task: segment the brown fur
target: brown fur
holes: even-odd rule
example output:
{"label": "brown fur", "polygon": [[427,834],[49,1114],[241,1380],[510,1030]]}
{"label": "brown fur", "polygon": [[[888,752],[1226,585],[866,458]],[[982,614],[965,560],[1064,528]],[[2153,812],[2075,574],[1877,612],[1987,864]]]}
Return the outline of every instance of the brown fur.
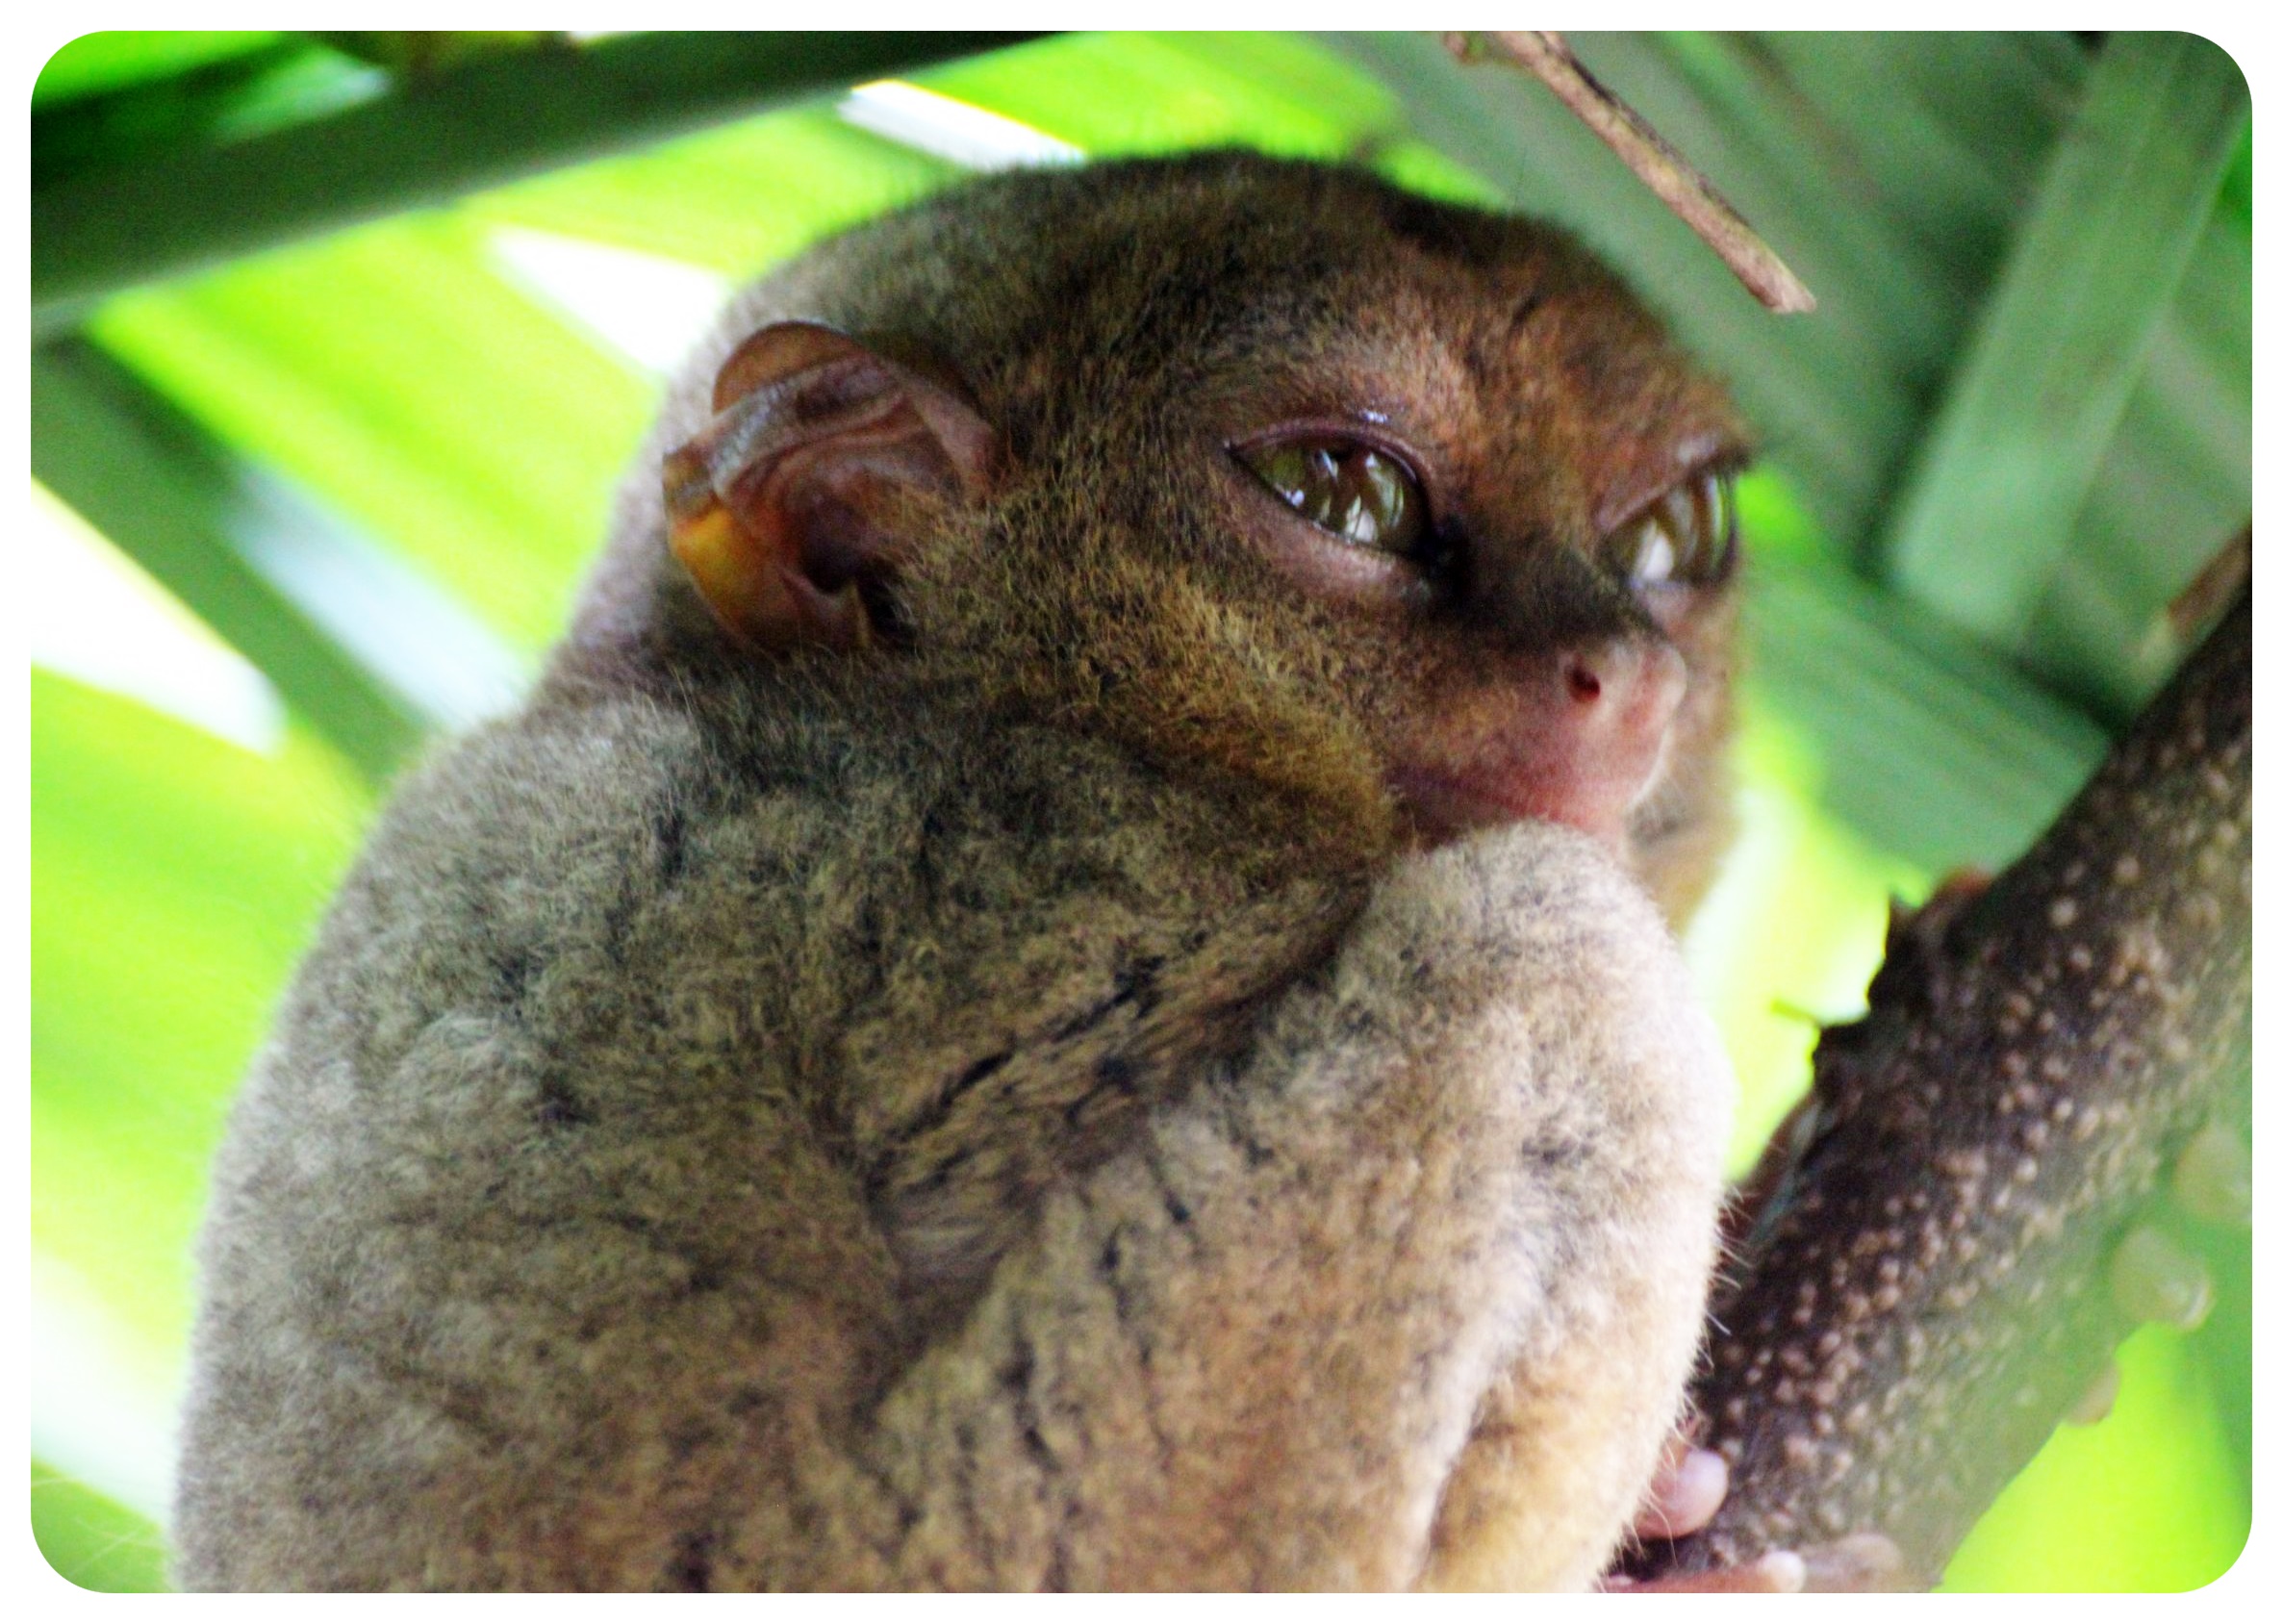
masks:
{"label": "brown fur", "polygon": [[[214,1588],[1583,1586],[1609,1557],[1678,1408],[1709,1273],[1728,1078],[1651,901],[1604,845],[1534,822],[1429,841],[1389,788],[1391,763],[1489,748],[1524,666],[1568,639],[1671,636],[1692,669],[1664,774],[1622,844],[1672,910],[1702,886],[1718,814],[1727,608],[1716,594],[1643,604],[1583,563],[1622,505],[1656,495],[1690,444],[1735,435],[1724,406],[1607,273],[1544,227],[1420,203],[1355,173],[1228,154],[992,181],[825,244],[745,296],[672,393],[571,636],[531,705],[444,754],[399,795],[302,969],[217,1164],[178,1513],[182,1582]],[[1002,439],[988,495],[907,502],[894,649],[751,651],[726,636],[667,553],[656,466],[703,425],[721,361],[758,325],[822,320],[961,393]],[[1224,448],[1261,424],[1360,407],[1395,423],[1468,544],[1465,577],[1432,601],[1346,598],[1274,562],[1287,524]]]}

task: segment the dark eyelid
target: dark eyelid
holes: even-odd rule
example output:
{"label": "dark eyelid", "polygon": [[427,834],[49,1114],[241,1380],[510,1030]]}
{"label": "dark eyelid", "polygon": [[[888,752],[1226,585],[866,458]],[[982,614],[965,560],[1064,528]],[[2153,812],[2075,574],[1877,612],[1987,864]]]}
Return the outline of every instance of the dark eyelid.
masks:
{"label": "dark eyelid", "polygon": [[1707,476],[1721,476],[1734,480],[1747,471],[1752,463],[1751,449],[1726,438],[1707,437],[1697,443],[1683,443],[1682,470],[1660,485],[1623,500],[1623,506],[1606,506],[1597,521],[1600,538],[1611,537],[1640,518],[1668,495]]}

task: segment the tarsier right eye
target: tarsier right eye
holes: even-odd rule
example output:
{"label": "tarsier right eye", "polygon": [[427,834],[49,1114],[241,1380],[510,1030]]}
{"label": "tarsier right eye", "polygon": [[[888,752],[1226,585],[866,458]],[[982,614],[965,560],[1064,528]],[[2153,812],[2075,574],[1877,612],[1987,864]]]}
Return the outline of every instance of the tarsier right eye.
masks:
{"label": "tarsier right eye", "polygon": [[1603,561],[1636,587],[1710,586],[1725,578],[1734,560],[1736,529],[1733,470],[1706,470],[1673,489],[1602,541]]}
{"label": "tarsier right eye", "polygon": [[1397,458],[1357,441],[1312,437],[1280,441],[1236,451],[1239,460],[1284,502],[1311,523],[1349,544],[1408,556],[1416,551],[1428,533],[1427,503],[1414,476]]}

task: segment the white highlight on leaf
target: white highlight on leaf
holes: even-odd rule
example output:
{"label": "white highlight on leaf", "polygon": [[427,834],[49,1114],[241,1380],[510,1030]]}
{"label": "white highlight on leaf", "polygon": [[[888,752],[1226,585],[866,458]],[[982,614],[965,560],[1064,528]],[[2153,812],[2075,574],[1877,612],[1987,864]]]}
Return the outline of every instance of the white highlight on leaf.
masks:
{"label": "white highlight on leaf", "polygon": [[248,464],[239,469],[224,527],[242,558],[329,638],[439,727],[455,731],[511,709],[530,684],[530,666],[456,597],[410,562],[335,519],[288,481]]}
{"label": "white highlight on leaf", "polygon": [[637,367],[655,376],[672,372],[707,330],[733,291],[728,279],[684,262],[620,246],[526,227],[501,226],[490,233],[489,247],[502,273]]}
{"label": "white highlight on leaf", "polygon": [[160,1524],[166,1522],[170,1504],[178,1374],[106,1307],[92,1283],[65,1264],[35,1249],[31,1260],[30,1323],[23,1338],[29,1369],[32,1453],[36,1458]]}
{"label": "white highlight on leaf", "polygon": [[856,87],[838,105],[841,119],[888,140],[977,171],[1073,164],[1084,161],[1084,150],[1021,122],[901,81],[884,80]]}
{"label": "white highlight on leaf", "polygon": [[30,531],[20,557],[24,627],[31,663],[98,689],[129,698],[248,750],[274,754],[284,737],[285,706],[268,680],[185,605],[44,488],[33,484]]}

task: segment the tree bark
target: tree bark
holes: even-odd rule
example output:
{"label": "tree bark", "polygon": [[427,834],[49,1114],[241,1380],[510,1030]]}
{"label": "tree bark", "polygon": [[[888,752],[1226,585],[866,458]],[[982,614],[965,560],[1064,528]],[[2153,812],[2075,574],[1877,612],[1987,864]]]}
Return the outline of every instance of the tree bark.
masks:
{"label": "tree bark", "polygon": [[1710,1365],[1696,1395],[1709,1445],[1730,1461],[1731,1493],[1709,1527],[1678,1542],[1651,1541],[1630,1567],[1639,1577],[1694,1571],[1869,1533],[1893,1544],[1860,1579],[1905,1588],[1933,1585],[1971,1526],[2091,1386],[2148,1304],[2146,1267],[2177,1254],[2162,1237],[2164,1181],[2187,1143],[2209,1125],[2247,1122],[2250,984],[2250,612],[2248,589],[2039,844],[1987,889],[1953,884],[1914,916],[1897,915],[1864,1019],[1823,1034],[1807,1118],[1780,1155],[1791,1161],[1738,1259],[1740,1279],[1715,1298]]}

